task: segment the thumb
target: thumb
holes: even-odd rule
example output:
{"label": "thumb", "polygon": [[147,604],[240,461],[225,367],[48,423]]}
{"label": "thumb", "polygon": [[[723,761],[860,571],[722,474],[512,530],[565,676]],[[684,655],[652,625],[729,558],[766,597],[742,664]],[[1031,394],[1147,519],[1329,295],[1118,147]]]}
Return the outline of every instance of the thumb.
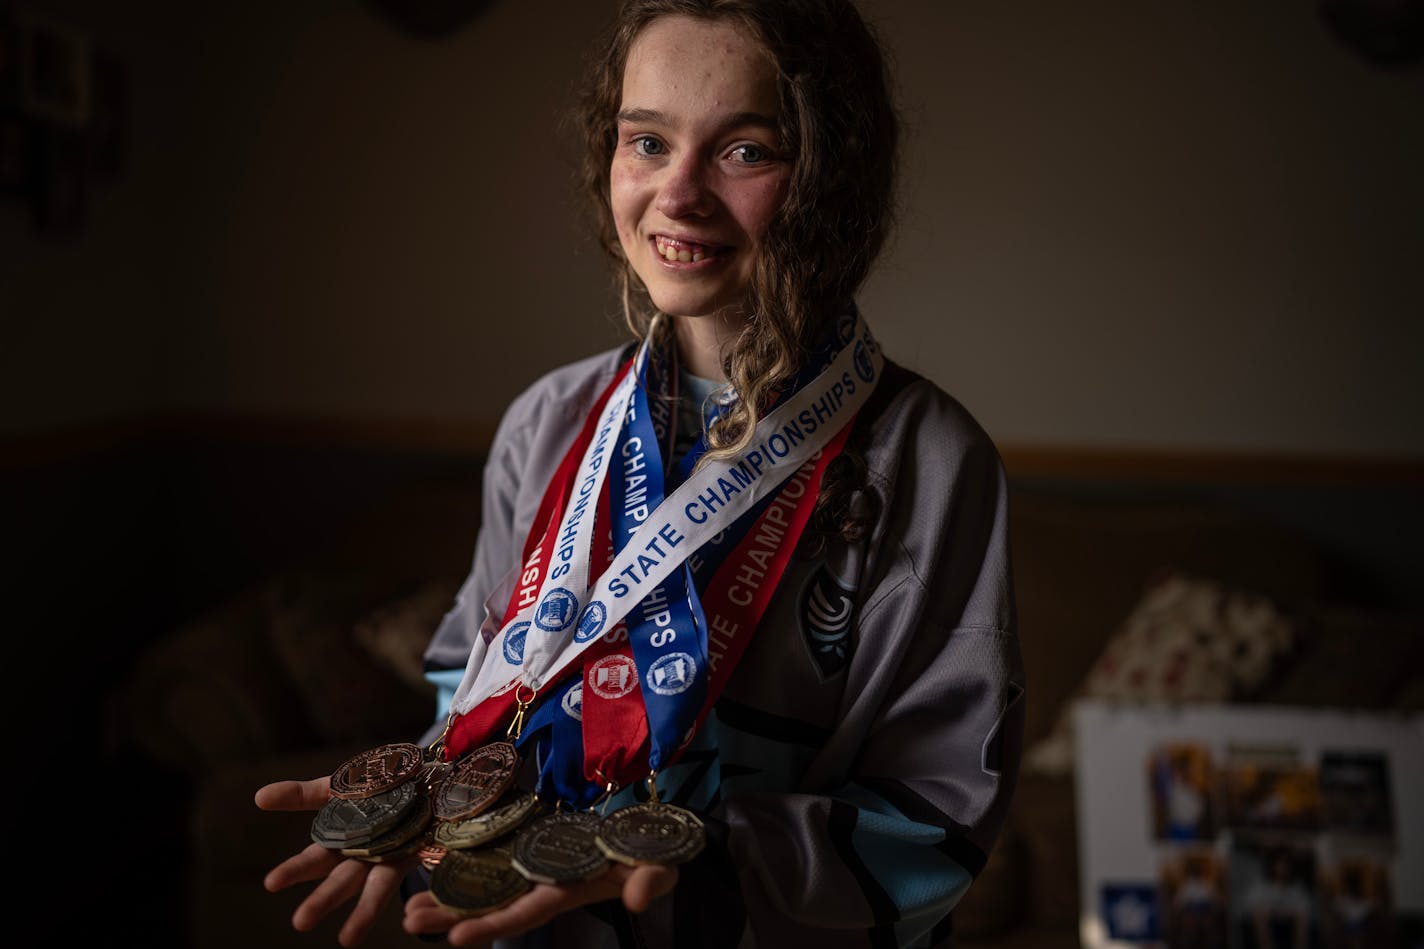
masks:
{"label": "thumb", "polygon": [[634,913],[641,913],[647,910],[654,900],[672,891],[679,878],[679,872],[676,866],[642,865],[634,868],[625,881],[622,890],[622,900],[627,909]]}

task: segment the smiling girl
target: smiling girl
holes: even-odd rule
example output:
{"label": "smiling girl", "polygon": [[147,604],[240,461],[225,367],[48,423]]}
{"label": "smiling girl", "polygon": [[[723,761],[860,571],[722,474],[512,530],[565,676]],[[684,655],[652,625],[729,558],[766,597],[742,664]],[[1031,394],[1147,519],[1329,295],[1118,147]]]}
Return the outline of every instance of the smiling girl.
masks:
{"label": "smiling girl", "polygon": [[[462,945],[611,946],[947,945],[950,913],[988,856],[1012,792],[1020,746],[1022,675],[1015,632],[1004,474],[992,441],[954,398],[884,356],[854,299],[889,231],[898,132],[879,44],[849,0],[630,0],[595,50],[579,113],[588,148],[582,175],[598,238],[614,263],[633,342],[546,374],[507,408],[486,463],[484,513],[472,571],[425,654],[442,715],[427,735],[423,786],[434,816],[389,859],[331,842],[352,831],[320,820],[350,779],[278,782],[258,791],[259,807],[316,809],[326,837],[268,874],[269,889],[320,880],[293,919],[304,930],[355,897],[340,941],[359,943],[383,903],[405,882],[405,929]],[[477,843],[474,826],[510,825]],[[395,796],[395,779],[370,788]]]}

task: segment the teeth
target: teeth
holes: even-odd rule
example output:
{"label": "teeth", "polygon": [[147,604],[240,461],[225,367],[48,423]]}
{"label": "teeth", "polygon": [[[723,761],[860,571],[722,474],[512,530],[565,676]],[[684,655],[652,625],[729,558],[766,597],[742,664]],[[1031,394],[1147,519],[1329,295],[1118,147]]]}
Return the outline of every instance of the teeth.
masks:
{"label": "teeth", "polygon": [[692,245],[693,249],[685,244],[680,247],[675,245],[679,243],[660,237],[656,240],[656,252],[666,260],[672,262],[700,262],[709,256],[708,250],[699,245]]}

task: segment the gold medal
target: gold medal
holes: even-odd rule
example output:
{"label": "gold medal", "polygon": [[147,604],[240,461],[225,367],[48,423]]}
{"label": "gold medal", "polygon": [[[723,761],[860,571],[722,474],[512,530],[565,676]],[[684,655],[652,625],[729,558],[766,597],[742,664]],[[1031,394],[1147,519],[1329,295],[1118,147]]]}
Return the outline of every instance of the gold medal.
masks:
{"label": "gold medal", "polygon": [[596,843],[596,833],[601,820],[591,812],[561,811],[539,817],[521,830],[514,840],[511,861],[514,869],[533,882],[564,884],[586,881],[595,877],[607,870],[607,859]]}
{"label": "gold medal", "polygon": [[695,857],[705,846],[705,827],[696,815],[681,807],[651,801],[622,808],[605,817],[597,829],[597,845],[608,858],[629,865],[673,865],[683,863]]}
{"label": "gold medal", "polygon": [[532,888],[533,884],[513,869],[509,861],[507,852],[494,848],[480,851],[449,850],[432,872],[430,893],[438,904],[462,916],[478,916],[507,905]]}
{"label": "gold medal", "polygon": [[433,841],[447,849],[473,849],[495,840],[516,829],[533,815],[538,805],[538,798],[530,792],[517,791],[507,795],[489,809],[471,818],[455,821],[438,821],[433,832]]}

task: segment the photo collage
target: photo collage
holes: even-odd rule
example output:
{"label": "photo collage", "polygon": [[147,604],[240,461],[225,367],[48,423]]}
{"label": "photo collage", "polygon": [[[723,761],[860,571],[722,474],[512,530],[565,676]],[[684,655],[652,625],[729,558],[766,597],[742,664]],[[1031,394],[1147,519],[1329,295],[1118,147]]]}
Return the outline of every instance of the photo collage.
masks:
{"label": "photo collage", "polygon": [[1152,837],[1160,856],[1158,910],[1161,943],[1176,949],[1398,949],[1416,944],[1407,930],[1414,928],[1396,912],[1390,868],[1398,847],[1388,757],[1380,752],[1330,748],[1314,756],[1289,743],[1231,742],[1220,756],[1206,743],[1187,740],[1157,744],[1147,758],[1144,777],[1151,802]]}

